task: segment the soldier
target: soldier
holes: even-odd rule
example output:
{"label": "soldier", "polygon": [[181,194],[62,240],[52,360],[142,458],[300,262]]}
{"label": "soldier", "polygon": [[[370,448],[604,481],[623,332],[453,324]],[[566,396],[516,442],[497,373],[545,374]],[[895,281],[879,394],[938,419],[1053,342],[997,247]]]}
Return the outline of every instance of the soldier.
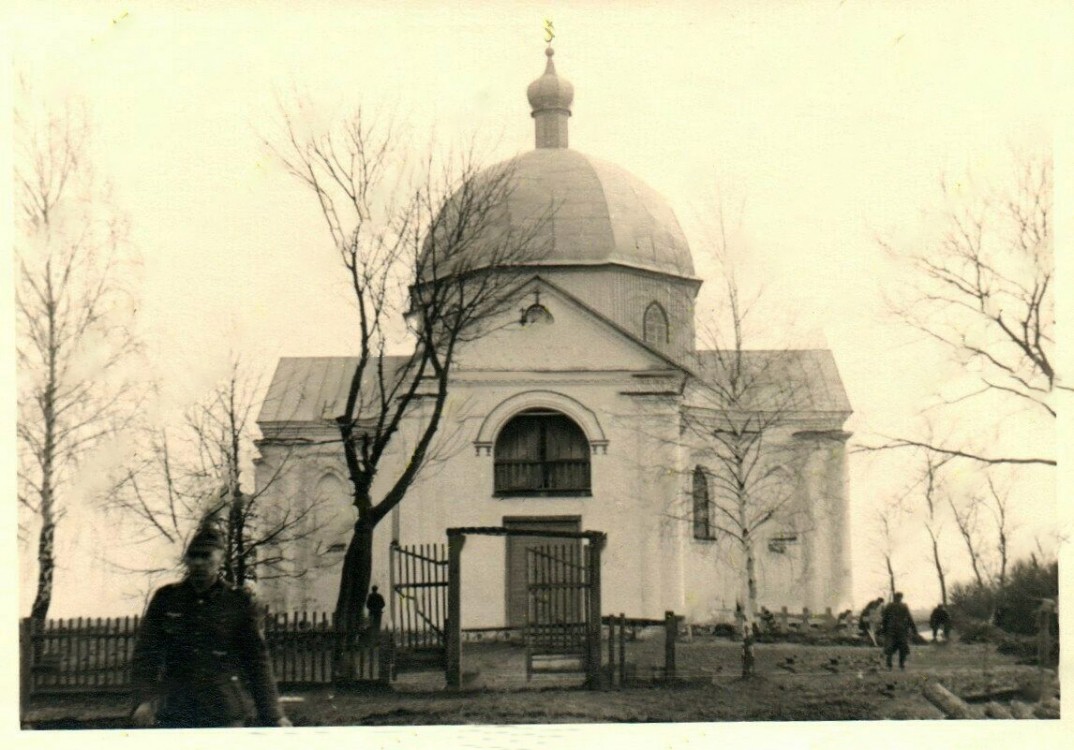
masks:
{"label": "soldier", "polygon": [[375,584],[371,589],[371,592],[367,598],[366,604],[370,617],[370,629],[374,638],[379,638],[382,620],[382,614],[385,607],[385,601],[382,595],[378,592],[378,588]]}
{"label": "soldier", "polygon": [[900,592],[895,592],[892,602],[883,608],[880,630],[884,637],[884,652],[889,670],[893,668],[892,659],[894,653],[898,650],[899,658],[899,669],[905,669],[905,663],[910,651],[909,644],[912,633],[917,634],[916,626],[906,604],[902,600],[904,595]]}
{"label": "soldier", "polygon": [[932,631],[932,641],[936,643],[938,634],[942,631],[944,643],[948,641],[951,624],[951,618],[950,614],[942,602],[930,613],[929,626]]}
{"label": "soldier", "polygon": [[183,581],[160,587],[151,599],[140,628],[132,661],[132,677],[135,695],[134,724],[140,727],[243,727],[248,719],[251,693],[259,722],[267,726],[292,726],[280,708],[268,651],[259,629],[259,613],[250,593],[227,585],[219,576],[224,557],[225,541],[218,531],[203,527],[191,539],[184,558],[188,573]]}

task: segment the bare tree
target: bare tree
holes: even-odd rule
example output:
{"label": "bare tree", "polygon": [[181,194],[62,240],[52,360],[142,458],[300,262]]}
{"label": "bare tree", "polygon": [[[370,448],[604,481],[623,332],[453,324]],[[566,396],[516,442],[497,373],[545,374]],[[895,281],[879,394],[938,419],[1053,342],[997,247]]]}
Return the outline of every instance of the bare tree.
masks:
{"label": "bare tree", "polygon": [[979,587],[985,587],[986,581],[984,563],[982,557],[982,543],[979,538],[978,529],[978,515],[981,504],[979,498],[971,497],[962,502],[956,502],[953,496],[948,495],[948,503],[963,542],[968,554],[975,581]]}
{"label": "bare tree", "polygon": [[89,158],[89,132],[85,115],[73,107],[39,117],[16,112],[16,294],[18,385],[18,423],[20,531],[26,534],[37,528],[37,589],[30,616],[39,621],[46,619],[53,595],[57,528],[79,493],[76,474],[80,463],[133,413],[134,389],[122,365],[139,350],[130,326],[134,312],[129,290],[120,283],[127,244],[127,220],[111,206],[107,186],[95,177]]}
{"label": "bare tree", "polygon": [[946,606],[948,602],[945,569],[940,555],[942,528],[941,503],[943,491],[940,475],[942,468],[952,458],[926,452],[922,472],[923,495],[926,513],[924,524],[930,540],[933,562],[936,571],[942,603]]}
{"label": "bare tree", "polygon": [[987,480],[991,502],[985,504],[992,515],[996,530],[997,569],[995,577],[999,590],[1003,591],[1007,583],[1007,572],[1009,560],[1009,545],[1011,526],[1008,509],[1008,495],[1004,492],[1000,492],[991,474],[989,474]]}
{"label": "bare tree", "polygon": [[[795,536],[806,531],[806,515],[796,502],[795,479],[799,463],[790,429],[800,408],[803,385],[789,376],[787,361],[795,352],[772,350],[750,350],[746,348],[746,322],[757,299],[743,300],[733,268],[725,261],[723,282],[726,307],[723,331],[713,326],[706,335],[713,347],[699,352],[687,407],[683,411],[681,427],[685,444],[692,450],[705,478],[705,509],[691,508],[696,534],[703,519],[704,530],[731,543],[739,565],[744,675],[752,673],[752,633],[758,610],[757,556],[769,528],[793,529]],[[706,518],[698,519],[698,510],[704,510]]]}
{"label": "bare tree", "polygon": [[[252,417],[259,389],[257,381],[246,376],[238,359],[231,364],[227,377],[204,398],[187,410],[182,425],[170,434],[163,428],[152,433],[143,458],[125,469],[110,497],[109,507],[137,525],[143,534],[132,541],[137,545],[153,539],[171,547],[177,561],[191,535],[199,528],[211,524],[225,534],[226,544],[223,577],[234,586],[286,575],[304,575],[304,567],[287,573],[287,551],[314,535],[319,528],[313,520],[316,500],[299,499],[283,508],[269,502],[267,496],[276,480],[288,470],[287,458],[278,463],[270,479],[251,494],[244,489],[242,478],[255,450]],[[167,570],[159,568],[139,573]]]}
{"label": "bare tree", "polygon": [[[337,129],[302,137],[293,117],[286,117],[287,137],[276,151],[286,166],[315,196],[348,279],[358,313],[356,331],[357,363],[349,381],[345,406],[336,421],[358,517],[344,557],[336,607],[337,622],[350,633],[358,629],[371,576],[374,529],[403,499],[429,457],[440,423],[459,346],[486,334],[499,315],[509,310],[525,264],[541,254],[550,213],[506,222],[507,203],[516,185],[512,168],[502,165],[482,171],[473,147],[442,160],[432,155],[416,162],[391,126],[358,113]],[[388,356],[388,349],[401,343],[392,333],[393,316],[405,312],[413,349],[403,356]],[[396,437],[412,425],[416,433],[405,443]],[[385,488],[374,496],[374,480],[379,478]],[[386,461],[393,451],[405,454]]]}
{"label": "bare tree", "polygon": [[[882,242],[897,258],[907,261],[915,278],[903,301],[893,305],[897,316],[949,350],[955,358],[977,374],[974,388],[945,400],[948,405],[985,396],[997,397],[1051,421],[1057,416],[1052,395],[1062,385],[1054,367],[1054,267],[1051,216],[1053,196],[1052,164],[1049,156],[1023,160],[1010,187],[969,204],[960,204],[946,182],[942,186],[951,208],[943,218],[943,230],[936,241],[919,252],[902,253]],[[878,448],[917,447],[951,457],[991,464],[1056,466],[1055,456],[994,454],[975,448],[967,437],[961,445],[905,436],[888,440]]]}
{"label": "bare tree", "polygon": [[880,509],[877,514],[877,521],[880,540],[879,552],[882,557],[889,584],[889,598],[893,598],[897,588],[894,558],[897,545],[895,531],[901,511],[896,505],[889,505]]}
{"label": "bare tree", "polygon": [[[1006,585],[1009,560],[1009,547],[1012,530],[1008,493],[999,487],[995,478],[990,471],[985,478],[987,493],[979,488],[974,492],[966,493],[962,500],[956,503],[953,498],[947,498],[968,555],[977,585],[983,587],[992,582],[1001,594]],[[994,541],[989,540],[994,532]]]}

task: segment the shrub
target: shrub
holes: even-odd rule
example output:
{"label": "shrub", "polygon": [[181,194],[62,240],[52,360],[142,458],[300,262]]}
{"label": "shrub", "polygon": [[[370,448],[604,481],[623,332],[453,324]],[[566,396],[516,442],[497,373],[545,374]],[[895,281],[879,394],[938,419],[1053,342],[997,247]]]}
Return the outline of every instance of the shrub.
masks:
{"label": "shrub", "polygon": [[960,642],[969,643],[996,642],[1000,634],[1000,630],[990,623],[984,620],[964,620],[955,626]]}
{"label": "shrub", "polygon": [[990,622],[1005,632],[1023,635],[1035,635],[1039,628],[1039,608],[1042,599],[1058,597],[1058,562],[1041,564],[1034,556],[1027,560],[1016,561],[1010,568],[1005,586],[1001,588],[995,582],[982,585],[975,583],[953,585],[951,592],[951,611],[955,627],[965,635],[967,629],[980,622]]}

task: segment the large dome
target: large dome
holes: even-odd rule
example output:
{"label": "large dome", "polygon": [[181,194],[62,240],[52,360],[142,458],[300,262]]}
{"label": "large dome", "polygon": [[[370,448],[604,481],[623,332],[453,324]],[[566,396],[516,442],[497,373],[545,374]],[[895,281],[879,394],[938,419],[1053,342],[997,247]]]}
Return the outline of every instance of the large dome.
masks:
{"label": "large dome", "polygon": [[[507,195],[506,204],[482,216],[477,233],[452,251],[460,253],[435,272],[442,273],[450,266],[469,269],[489,264],[498,254],[495,249],[507,238],[530,237],[534,251],[526,256],[525,265],[590,266],[613,264],[693,279],[694,268],[688,244],[672,209],[660,195],[624,169],[568,148],[568,120],[574,93],[573,86],[555,72],[552,49],[548,47],[545,73],[528,87],[527,94],[535,123],[536,149],[490,168],[446,202],[444,211],[473,205],[472,196]],[[455,234],[459,219],[444,213],[436,224],[448,236]],[[540,227],[541,236],[532,237],[534,225]],[[505,175],[510,185],[504,190]]]}
{"label": "large dome", "polygon": [[658,193],[621,167],[567,148],[539,148],[494,167],[490,171],[507,170],[513,182],[505,211],[497,213],[497,220],[505,225],[491,228],[490,236],[506,236],[522,230],[522,224],[542,219],[541,255],[532,260],[536,265],[586,265],[615,264],[691,278],[694,271],[689,247],[672,209]]}

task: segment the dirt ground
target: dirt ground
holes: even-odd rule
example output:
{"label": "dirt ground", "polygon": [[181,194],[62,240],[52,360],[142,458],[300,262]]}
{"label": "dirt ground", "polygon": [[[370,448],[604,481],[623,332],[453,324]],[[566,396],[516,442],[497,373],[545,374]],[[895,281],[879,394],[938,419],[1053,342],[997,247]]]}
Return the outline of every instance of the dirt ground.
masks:
{"label": "dirt ground", "polygon": [[[465,689],[457,692],[444,691],[442,672],[401,675],[392,690],[345,692],[318,690],[285,693],[286,711],[297,726],[663,722],[762,721],[889,719],[940,719],[943,715],[922,696],[922,687],[931,679],[966,697],[990,687],[1013,687],[1029,698],[1039,682],[1039,672],[980,645],[922,645],[914,648],[907,671],[888,672],[877,649],[863,647],[757,644],[757,676],[744,681],[739,675],[739,645],[710,637],[677,644],[677,681],[670,684],[652,681],[654,661],[662,663],[663,639],[635,642],[626,652],[639,680],[636,685],[591,692],[580,688],[579,677],[538,676],[527,683],[524,674],[524,650],[507,644],[466,644],[464,650]],[[27,719],[36,728],[124,727],[127,705],[121,696],[73,697],[36,700]]]}

